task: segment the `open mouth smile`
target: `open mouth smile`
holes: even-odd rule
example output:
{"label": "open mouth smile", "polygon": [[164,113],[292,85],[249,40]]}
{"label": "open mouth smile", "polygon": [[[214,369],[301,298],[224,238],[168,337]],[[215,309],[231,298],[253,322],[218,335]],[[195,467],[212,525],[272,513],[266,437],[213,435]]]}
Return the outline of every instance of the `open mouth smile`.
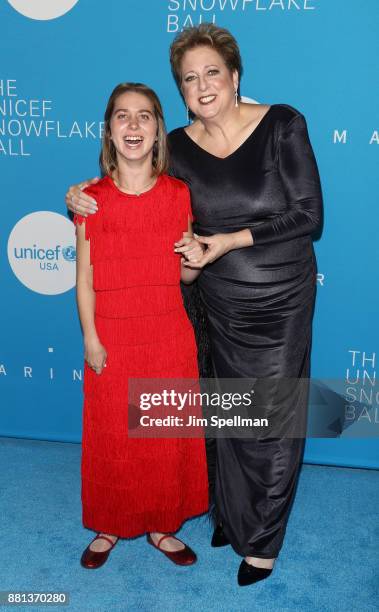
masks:
{"label": "open mouth smile", "polygon": [[216,95],[207,95],[209,96],[204,96],[199,98],[199,100],[200,104],[205,105],[212,103],[216,98]]}
{"label": "open mouth smile", "polygon": [[125,143],[128,147],[134,148],[138,147],[143,141],[145,139],[141,136],[136,136],[128,135],[123,138],[123,139]]}

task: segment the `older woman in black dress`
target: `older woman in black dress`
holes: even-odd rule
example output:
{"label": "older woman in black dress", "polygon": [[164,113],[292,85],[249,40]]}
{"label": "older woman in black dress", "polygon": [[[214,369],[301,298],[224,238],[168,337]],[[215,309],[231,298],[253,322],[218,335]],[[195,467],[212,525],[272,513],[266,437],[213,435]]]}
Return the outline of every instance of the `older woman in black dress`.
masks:
{"label": "older woman in black dress", "polygon": [[[177,250],[185,255],[189,266],[202,268],[198,288],[206,317],[212,366],[215,377],[267,380],[308,378],[312,319],[315,294],[316,267],[311,235],[320,227],[322,203],[319,177],[303,114],[286,105],[243,104],[240,99],[239,89],[242,66],[237,43],[229,32],[212,24],[204,24],[180,33],[171,47],[171,64],[174,76],[189,110],[195,119],[190,126],[174,130],[169,136],[172,174],[188,183],[191,190],[195,232],[204,248],[202,257],[194,239],[186,238],[177,243]],[[273,437],[217,438],[216,443],[215,501],[219,523],[211,540],[214,546],[230,543],[235,551],[243,557],[238,574],[239,585],[251,584],[269,576],[282,545],[288,517],[294,495],[304,442],[302,438],[287,435]],[[86,214],[95,205],[76,185],[66,194],[69,209]],[[295,387],[290,404],[289,421],[306,412],[307,394],[302,387]],[[275,403],[272,390],[276,385],[264,385],[263,403],[267,406]]]}

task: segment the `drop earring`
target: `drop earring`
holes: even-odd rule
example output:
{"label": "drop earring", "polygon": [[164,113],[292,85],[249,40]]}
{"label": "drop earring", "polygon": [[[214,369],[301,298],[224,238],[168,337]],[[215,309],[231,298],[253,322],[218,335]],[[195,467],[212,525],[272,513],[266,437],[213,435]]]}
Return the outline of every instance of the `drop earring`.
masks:
{"label": "drop earring", "polygon": [[189,109],[188,105],[186,105],[187,117],[187,123],[190,124],[190,116]]}
{"label": "drop earring", "polygon": [[235,93],[235,108],[238,108],[239,104],[238,106],[238,92],[236,88]]}

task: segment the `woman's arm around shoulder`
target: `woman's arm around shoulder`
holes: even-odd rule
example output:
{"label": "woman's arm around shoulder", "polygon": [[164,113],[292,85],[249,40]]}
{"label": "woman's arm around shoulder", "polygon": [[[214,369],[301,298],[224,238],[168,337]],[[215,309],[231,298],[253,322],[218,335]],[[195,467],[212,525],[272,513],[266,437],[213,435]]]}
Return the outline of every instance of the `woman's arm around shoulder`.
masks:
{"label": "woman's arm around shoulder", "polygon": [[98,176],[94,178],[86,180],[78,184],[70,186],[65,196],[66,207],[73,213],[77,213],[85,217],[89,215],[97,212],[97,204],[95,199],[86,193],[85,188],[93,184],[95,184],[100,180]]}

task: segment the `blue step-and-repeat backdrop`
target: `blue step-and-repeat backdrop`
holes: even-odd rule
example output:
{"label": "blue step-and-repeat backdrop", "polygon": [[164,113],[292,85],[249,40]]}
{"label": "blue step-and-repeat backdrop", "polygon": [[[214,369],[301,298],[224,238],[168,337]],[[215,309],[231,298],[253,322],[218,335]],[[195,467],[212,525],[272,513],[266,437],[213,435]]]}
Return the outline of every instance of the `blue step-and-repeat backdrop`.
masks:
{"label": "blue step-and-repeat backdrop", "polygon": [[186,112],[169,70],[168,49],[174,35],[184,27],[212,21],[231,30],[239,41],[245,68],[241,94],[263,103],[287,103],[301,110],[305,115],[321,173],[325,207],[324,231],[315,244],[319,268],[312,357],[313,378],[340,381],[346,426],[339,438],[307,440],[305,461],[328,464],[379,467],[378,447],[379,395],[375,386],[378,351],[377,213],[379,137],[377,72],[379,0],[128,0],[3,0],[0,5],[0,113],[1,225],[0,231],[1,319],[0,370],[1,409],[0,435],[64,441],[81,441],[83,355],[81,333],[76,310],[74,229],[65,211],[64,194],[68,185],[97,174],[103,111],[112,88],[121,81],[143,81],[156,90],[162,101],[169,130],[186,123]]}

